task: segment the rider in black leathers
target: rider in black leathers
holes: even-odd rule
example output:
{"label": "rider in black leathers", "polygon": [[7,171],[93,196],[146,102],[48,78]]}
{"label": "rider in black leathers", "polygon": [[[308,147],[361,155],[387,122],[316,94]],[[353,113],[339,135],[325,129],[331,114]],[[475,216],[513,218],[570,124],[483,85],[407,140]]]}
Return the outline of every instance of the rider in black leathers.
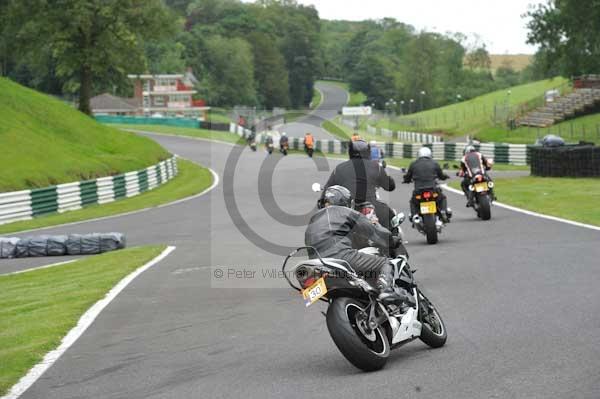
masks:
{"label": "rider in black leathers", "polygon": [[422,190],[431,189],[438,193],[438,203],[442,220],[445,223],[449,222],[449,218],[447,204],[447,198],[437,184],[437,179],[444,180],[450,178],[442,170],[440,166],[436,161],[432,159],[431,150],[426,147],[422,147],[419,151],[419,157],[416,161],[412,162],[404,176],[404,183],[409,183],[414,180],[414,191],[411,197],[410,203],[411,213],[411,218],[418,214],[418,202],[415,198],[415,194]]}
{"label": "rider in black leathers", "polygon": [[[471,183],[471,179],[478,173],[483,173],[486,178],[491,179],[487,173],[492,167],[492,162],[476,150],[476,148],[472,145],[468,145],[464,151],[464,155],[461,161],[461,168],[458,175],[464,177],[461,183],[461,187],[467,199],[467,207],[473,206],[473,194],[468,188]],[[490,193],[493,199],[496,199],[493,188],[490,188]]]}
{"label": "rider in black leathers", "polygon": [[350,159],[338,165],[331,174],[325,186],[325,188],[335,185],[340,185],[347,188],[351,193],[357,204],[364,202],[371,202],[375,208],[375,211],[380,223],[389,230],[391,221],[394,216],[394,213],[387,204],[377,200],[376,193],[377,187],[381,187],[387,191],[393,191],[396,186],[395,182],[377,162],[370,159],[370,146],[364,141],[360,139],[349,143],[349,155]]}
{"label": "rider in black leathers", "polygon": [[375,286],[380,291],[379,298],[382,302],[389,304],[398,304],[411,301],[409,297],[399,295],[393,288],[393,266],[387,258],[361,253],[352,246],[354,235],[358,235],[373,246],[380,248],[387,255],[391,246],[399,246],[401,240],[397,237],[392,236],[391,232],[378,224],[371,223],[365,216],[351,208],[352,204],[351,193],[344,187],[335,185],[325,189],[323,199],[319,201],[320,210],[312,217],[305,233],[305,242],[307,246],[314,247],[322,257],[330,257],[347,261],[357,273],[370,280],[376,280]]}

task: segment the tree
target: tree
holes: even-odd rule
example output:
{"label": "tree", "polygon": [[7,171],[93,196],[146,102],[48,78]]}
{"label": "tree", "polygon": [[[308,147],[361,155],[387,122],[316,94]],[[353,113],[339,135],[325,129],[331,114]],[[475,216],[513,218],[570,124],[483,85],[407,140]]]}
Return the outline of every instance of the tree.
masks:
{"label": "tree", "polygon": [[549,70],[554,66],[558,65],[563,75],[567,76],[598,72],[598,60],[600,56],[600,23],[600,2],[596,1],[566,0],[550,0],[545,4],[541,4],[531,10],[524,16],[530,18],[527,24],[529,30],[527,43],[539,45],[545,62],[545,69]]}
{"label": "tree", "polygon": [[255,78],[259,102],[269,109],[276,107],[288,107],[290,103],[289,97],[288,74],[283,56],[276,47],[272,45],[272,39],[265,33],[255,32],[248,37],[253,49]]}
{"label": "tree", "polygon": [[465,63],[469,68],[474,69],[478,69],[489,70],[491,67],[491,59],[485,45],[467,54]]}
{"label": "tree", "polygon": [[161,0],[14,0],[11,4],[12,15],[20,17],[12,20],[19,26],[17,37],[23,53],[34,62],[41,61],[37,55],[49,51],[56,64],[56,73],[58,77],[67,79],[67,85],[77,89],[79,93],[79,110],[87,114],[91,114],[90,99],[93,93],[93,86],[96,80],[107,82],[122,82],[125,75],[129,72],[141,72],[145,69],[143,44],[145,40],[161,37],[165,33],[175,27],[173,18]]}
{"label": "tree", "polygon": [[204,70],[202,89],[206,98],[213,104],[222,106],[245,105],[256,105],[256,91],[254,79],[254,65],[251,47],[245,40],[238,38],[227,38],[220,36],[213,36],[205,39],[204,50],[199,53],[193,66],[200,64],[198,70]]}

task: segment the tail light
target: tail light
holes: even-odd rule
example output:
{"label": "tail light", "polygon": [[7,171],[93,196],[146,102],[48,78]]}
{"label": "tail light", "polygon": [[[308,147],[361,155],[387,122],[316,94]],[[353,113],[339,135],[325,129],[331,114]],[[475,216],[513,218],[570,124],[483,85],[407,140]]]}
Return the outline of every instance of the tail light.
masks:
{"label": "tail light", "polygon": [[481,175],[478,175],[476,178],[477,181],[480,182],[484,179],[483,178]]}
{"label": "tail light", "polygon": [[432,193],[427,191],[423,193],[423,198],[426,199],[430,199],[432,195]]}
{"label": "tail light", "polygon": [[306,289],[307,288],[311,286],[317,281],[315,277],[311,276],[301,282],[302,287]]}
{"label": "tail light", "polygon": [[367,216],[374,212],[374,208],[368,207],[364,207],[360,209],[360,213],[361,213],[366,216]]}

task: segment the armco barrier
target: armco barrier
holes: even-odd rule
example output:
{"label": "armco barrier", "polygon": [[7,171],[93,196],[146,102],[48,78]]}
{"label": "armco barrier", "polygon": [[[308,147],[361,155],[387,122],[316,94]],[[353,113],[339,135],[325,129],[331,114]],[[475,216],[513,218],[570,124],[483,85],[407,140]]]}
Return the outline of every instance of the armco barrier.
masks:
{"label": "armco barrier", "polygon": [[43,188],[4,193],[0,193],[0,225],[20,220],[27,220],[39,216],[57,212],[61,213],[82,208],[90,204],[103,204],[127,197],[132,197],[146,191],[151,190],[173,178],[178,174],[176,156],[145,169],[114,176],[105,177],[92,180],[62,184]]}
{"label": "armco barrier", "polygon": [[379,135],[404,142],[419,143],[434,143],[443,141],[441,137],[436,135],[425,133],[411,132],[397,131],[393,131],[389,129],[381,128],[377,128],[373,126],[369,125],[367,128],[367,132],[372,135]]}
{"label": "armco barrier", "polygon": [[[424,146],[428,147],[432,150],[433,158],[437,160],[454,161],[460,161],[463,156],[463,150],[468,143],[447,143],[436,141],[435,142],[425,143],[381,142],[377,142],[378,146],[384,150],[385,157],[390,158],[416,158],[419,149]],[[484,156],[494,159],[494,162],[503,164],[524,165],[529,164],[530,158],[531,146],[522,144],[489,143],[475,144],[476,149],[481,152]],[[346,154],[348,149],[348,142],[336,140],[315,140],[315,149],[320,150],[325,153],[340,154]],[[230,127],[230,132],[245,137],[250,131],[231,122]],[[303,149],[303,142],[301,138],[290,138],[290,147],[295,150]],[[259,134],[256,138],[257,143],[264,143],[264,135]],[[278,138],[274,137],[274,146],[278,149]],[[412,134],[419,134],[412,132],[408,132]]]}
{"label": "armco barrier", "polygon": [[94,117],[98,122],[108,124],[120,124],[143,125],[156,125],[180,127],[191,128],[200,128],[209,130],[226,131],[230,128],[228,123],[221,123],[200,121],[196,119],[186,118],[155,118],[149,117],[127,116],[97,115]]}

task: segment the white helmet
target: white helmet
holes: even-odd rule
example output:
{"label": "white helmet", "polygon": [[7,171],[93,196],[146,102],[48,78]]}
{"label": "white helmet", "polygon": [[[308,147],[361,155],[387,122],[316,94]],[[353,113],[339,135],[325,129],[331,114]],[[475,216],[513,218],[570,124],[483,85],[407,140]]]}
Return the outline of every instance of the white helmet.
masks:
{"label": "white helmet", "polygon": [[282,132],[281,134],[282,136],[286,136],[286,132]]}
{"label": "white helmet", "polygon": [[423,147],[419,149],[418,154],[418,158],[432,158],[432,154],[431,150],[427,147]]}
{"label": "white helmet", "polygon": [[370,143],[371,146],[375,146],[377,144],[375,140],[371,140]]}

